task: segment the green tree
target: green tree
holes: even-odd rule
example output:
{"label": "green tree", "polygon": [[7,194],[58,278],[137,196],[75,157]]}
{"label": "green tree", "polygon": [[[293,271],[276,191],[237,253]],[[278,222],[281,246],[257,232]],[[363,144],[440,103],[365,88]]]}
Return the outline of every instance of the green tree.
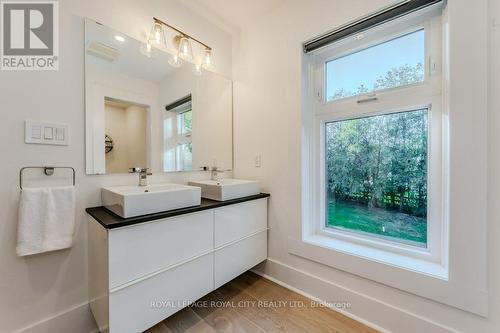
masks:
{"label": "green tree", "polygon": [[408,85],[420,82],[422,82],[424,78],[423,63],[418,63],[414,66],[407,64],[399,67],[395,67],[390,70],[384,75],[379,77],[375,82],[371,88],[368,87],[362,83],[355,91],[348,90],[344,88],[339,88],[332,94],[326,100],[331,101],[339,99],[380,90],[394,88],[400,86]]}
{"label": "green tree", "polygon": [[[417,111],[370,117],[329,123],[326,127],[326,159],[327,187],[329,200],[333,202],[339,200],[355,202],[372,207],[376,207],[394,210],[422,217],[427,215],[427,110],[417,110]],[[392,69],[377,80],[372,89],[362,85],[354,92],[339,89],[330,99],[347,97],[371,91],[391,88],[423,81],[423,64],[418,64],[414,66],[406,65]]]}
{"label": "green tree", "polygon": [[382,77],[376,80],[373,90],[379,90],[386,89],[422,82],[424,78],[423,63],[418,63],[414,66],[407,64],[390,70]]}

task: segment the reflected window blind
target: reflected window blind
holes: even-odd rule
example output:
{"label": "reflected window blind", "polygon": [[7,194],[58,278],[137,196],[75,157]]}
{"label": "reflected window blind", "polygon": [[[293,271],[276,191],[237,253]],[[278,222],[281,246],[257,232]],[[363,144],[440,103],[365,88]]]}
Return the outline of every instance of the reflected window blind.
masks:
{"label": "reflected window blind", "polygon": [[188,95],[176,101],[165,106],[166,111],[173,112],[181,114],[192,110],[192,96]]}

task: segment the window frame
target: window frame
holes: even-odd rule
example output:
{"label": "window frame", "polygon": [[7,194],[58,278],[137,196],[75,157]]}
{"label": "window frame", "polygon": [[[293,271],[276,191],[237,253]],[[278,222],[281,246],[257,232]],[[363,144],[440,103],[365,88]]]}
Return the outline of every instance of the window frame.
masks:
{"label": "window frame", "polygon": [[[305,188],[310,188],[309,219],[304,221],[303,230],[303,239],[311,243],[334,250],[359,256],[368,257],[372,260],[393,264],[391,254],[414,259],[408,261],[407,269],[447,279],[447,253],[446,249],[448,224],[446,212],[447,198],[447,189],[445,173],[447,164],[445,123],[443,119],[442,94],[442,75],[439,70],[431,73],[431,69],[441,67],[438,60],[442,58],[442,35],[441,17],[431,12],[425,12],[406,19],[393,22],[367,32],[362,40],[351,38],[337,43],[313,54],[313,92],[312,103],[313,115],[310,125],[312,162],[309,183]],[[326,227],[325,154],[325,123],[415,110],[428,108],[428,187],[427,248],[352,231],[342,230]],[[327,62],[391,40],[421,29],[425,31],[425,50],[424,81],[408,85],[381,90],[371,93],[357,95],[331,101],[326,101],[326,70]],[[357,100],[377,95],[378,100],[374,102],[359,104]],[[371,254],[370,249],[375,249],[390,254],[383,259],[376,253]],[[443,269],[430,268],[420,262],[426,262],[437,265]]]}

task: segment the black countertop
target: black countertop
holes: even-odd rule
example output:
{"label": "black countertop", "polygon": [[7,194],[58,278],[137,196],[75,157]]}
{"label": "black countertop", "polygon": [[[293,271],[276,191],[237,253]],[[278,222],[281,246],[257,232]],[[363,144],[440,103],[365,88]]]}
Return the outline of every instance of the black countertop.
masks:
{"label": "black countertop", "polygon": [[90,208],[86,208],[86,212],[90,215],[106,229],[111,229],[150,221],[154,220],[167,218],[191,213],[225,206],[269,197],[270,195],[266,193],[261,193],[256,195],[235,199],[224,201],[218,201],[202,198],[200,206],[189,207],[150,214],[127,218],[123,218],[110,211],[103,206]]}

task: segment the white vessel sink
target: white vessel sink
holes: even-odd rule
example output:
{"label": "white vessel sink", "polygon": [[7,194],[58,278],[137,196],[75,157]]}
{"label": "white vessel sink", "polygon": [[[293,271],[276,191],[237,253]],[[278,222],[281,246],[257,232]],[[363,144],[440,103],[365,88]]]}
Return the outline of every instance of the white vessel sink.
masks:
{"label": "white vessel sink", "polygon": [[157,184],[159,185],[137,186],[121,186],[102,188],[101,194],[103,206],[121,217],[126,218],[176,209],[200,205],[201,197],[201,192],[199,187],[174,184]]}
{"label": "white vessel sink", "polygon": [[224,201],[258,194],[260,193],[260,185],[258,181],[254,181],[234,179],[222,179],[218,180],[213,180],[191,181],[190,180],[189,185],[201,187],[201,196],[204,198],[220,201]]}

